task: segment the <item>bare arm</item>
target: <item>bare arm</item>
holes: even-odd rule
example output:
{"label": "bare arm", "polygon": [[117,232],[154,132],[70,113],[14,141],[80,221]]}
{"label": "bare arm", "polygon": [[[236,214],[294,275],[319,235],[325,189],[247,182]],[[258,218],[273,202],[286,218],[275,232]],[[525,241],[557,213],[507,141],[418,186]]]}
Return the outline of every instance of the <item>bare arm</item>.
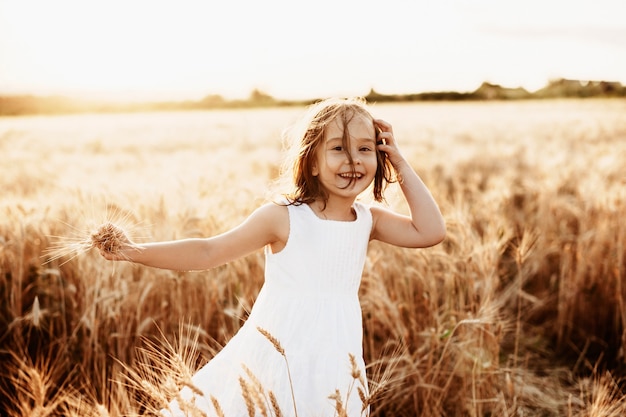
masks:
{"label": "bare arm", "polygon": [[254,211],[242,224],[225,233],[208,238],[196,238],[162,242],[139,244],[128,241],[126,245],[116,254],[100,250],[102,256],[110,260],[124,260],[158,268],[186,271],[191,270],[203,270],[215,267],[246,255],[267,245],[275,243],[282,239],[286,240],[288,233],[288,216],[286,207],[271,204],[267,204]]}
{"label": "bare arm", "polygon": [[385,143],[378,145],[380,150],[386,152],[398,175],[401,189],[408,204],[411,217],[398,214],[386,209],[376,207],[372,208],[374,222],[372,238],[398,246],[407,247],[428,247],[438,244],[444,239],[446,231],[444,219],[431,193],[421,179],[401,154],[396,144],[391,125],[381,120],[375,120],[376,125],[381,129],[380,138],[384,139]]}

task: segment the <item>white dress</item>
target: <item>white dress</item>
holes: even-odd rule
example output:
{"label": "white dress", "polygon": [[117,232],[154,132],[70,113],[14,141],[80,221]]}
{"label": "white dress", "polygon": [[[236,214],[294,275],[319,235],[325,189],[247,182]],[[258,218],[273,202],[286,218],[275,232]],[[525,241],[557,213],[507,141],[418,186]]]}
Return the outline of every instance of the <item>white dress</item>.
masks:
{"label": "white dress", "polygon": [[[362,316],[358,296],[358,292],[372,226],[372,217],[368,206],[357,202],[353,205],[356,212],[356,221],[335,221],[320,219],[307,204],[288,206],[290,228],[288,241],[283,250],[273,255],[266,247],[265,281],[248,318],[242,327],[220,352],[193,376],[193,384],[203,392],[204,396],[195,395],[186,387],[179,394],[184,400],[193,399],[195,405],[209,416],[217,415],[211,397],[217,400],[226,417],[247,417],[249,413],[243,397],[240,376],[253,387],[255,377],[263,388],[260,396],[267,406],[267,415],[272,415],[269,392],[273,392],[284,417],[330,417],[336,415],[336,400],[328,398],[339,390],[341,401],[350,417],[365,415],[357,386],[367,395],[367,384],[362,353]],[[284,357],[258,329],[263,329],[276,339],[284,350]],[[185,416],[174,400],[170,405],[170,411],[162,411],[163,415]],[[350,354],[354,357],[360,376],[353,375]],[[258,405],[255,415],[263,415]]]}

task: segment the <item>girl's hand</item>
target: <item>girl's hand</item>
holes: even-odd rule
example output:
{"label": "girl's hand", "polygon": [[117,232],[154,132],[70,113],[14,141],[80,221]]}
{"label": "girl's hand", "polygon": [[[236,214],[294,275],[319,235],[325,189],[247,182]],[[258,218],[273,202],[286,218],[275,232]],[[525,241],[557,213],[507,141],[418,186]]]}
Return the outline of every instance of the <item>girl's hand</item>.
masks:
{"label": "girl's hand", "polygon": [[385,152],[389,160],[396,170],[397,170],[404,160],[403,156],[401,154],[394,136],[392,126],[383,120],[379,119],[374,119],[374,125],[379,131],[377,138],[377,142],[383,142],[376,145],[380,151]]}
{"label": "girl's hand", "polygon": [[410,216],[405,216],[380,207],[371,207],[374,220],[373,230],[371,238],[402,247],[413,248],[428,247],[437,244],[445,238],[445,222],[438,207],[429,190],[409,163],[400,152],[390,124],[380,119],[374,119],[374,125],[380,131],[376,141],[384,143],[377,145],[377,149],[386,154],[395,171],[397,181],[400,186],[410,210]]}
{"label": "girl's hand", "polygon": [[106,259],[112,261],[132,261],[130,254],[134,252],[140,251],[141,249],[137,247],[132,244],[128,244],[121,247],[115,251],[110,251],[105,249],[99,248],[100,255]]}
{"label": "girl's hand", "polygon": [[105,259],[114,261],[125,260],[130,260],[129,255],[131,251],[138,250],[132,241],[128,237],[124,230],[113,223],[108,222],[103,224],[94,232],[90,236],[92,246],[98,249],[100,253]]}

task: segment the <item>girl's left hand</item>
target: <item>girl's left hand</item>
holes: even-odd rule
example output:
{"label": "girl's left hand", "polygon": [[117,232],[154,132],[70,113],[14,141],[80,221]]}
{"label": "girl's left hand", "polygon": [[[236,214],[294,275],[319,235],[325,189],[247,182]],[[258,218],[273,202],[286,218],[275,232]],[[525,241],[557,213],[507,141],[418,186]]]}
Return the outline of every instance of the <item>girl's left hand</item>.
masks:
{"label": "girl's left hand", "polygon": [[377,137],[377,142],[382,142],[377,145],[379,150],[386,153],[389,160],[394,167],[398,169],[399,165],[405,160],[401,154],[394,136],[392,126],[388,123],[381,119],[374,119],[374,126],[380,130]]}

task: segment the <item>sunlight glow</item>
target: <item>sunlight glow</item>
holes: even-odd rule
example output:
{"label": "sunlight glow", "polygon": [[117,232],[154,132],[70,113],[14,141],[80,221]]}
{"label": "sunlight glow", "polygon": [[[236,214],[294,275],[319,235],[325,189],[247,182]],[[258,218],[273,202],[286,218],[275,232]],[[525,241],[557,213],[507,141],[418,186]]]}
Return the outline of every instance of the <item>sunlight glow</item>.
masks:
{"label": "sunlight glow", "polygon": [[423,2],[392,0],[384,3],[351,0],[342,2],[323,0],[312,3],[298,3],[285,0],[223,2],[186,0],[153,2],[149,0],[93,2],[62,0],[51,2],[28,0],[0,0],[0,93],[68,94],[141,99],[199,99],[211,93],[232,97],[246,97],[254,87],[280,98],[309,98],[314,96],[364,94],[372,87],[387,93],[399,93],[444,90],[471,91],[484,81],[536,89],[555,77],[626,81],[626,27],[619,18],[626,10],[626,3],[618,0],[599,0],[500,2],[494,0]]}

